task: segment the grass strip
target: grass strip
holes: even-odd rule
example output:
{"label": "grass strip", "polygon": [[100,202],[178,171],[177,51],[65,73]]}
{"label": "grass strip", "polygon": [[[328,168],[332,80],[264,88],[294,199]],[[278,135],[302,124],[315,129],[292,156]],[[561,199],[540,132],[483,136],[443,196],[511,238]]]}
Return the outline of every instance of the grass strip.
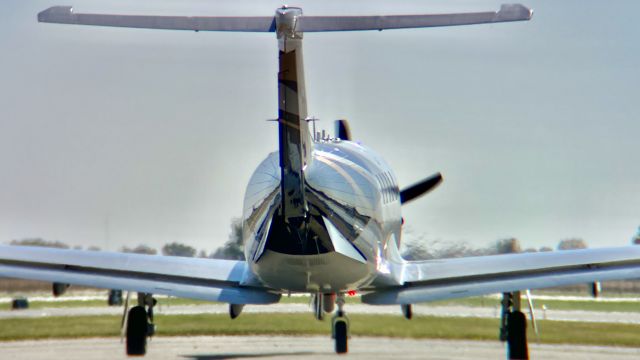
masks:
{"label": "grass strip", "polygon": [[[608,312],[640,312],[640,307],[637,302],[630,301],[610,302],[606,301],[576,300],[538,300],[534,302],[534,307],[541,312],[543,304],[549,310],[574,310]],[[95,307],[108,307],[105,295],[105,300],[80,300],[58,301],[49,302],[45,301],[31,301],[29,305],[31,309],[54,308]],[[426,306],[458,306],[481,307],[499,307],[499,300],[487,297],[473,297],[468,298],[440,301],[425,303]],[[157,299],[160,306],[183,305],[201,305],[212,304],[212,302],[178,298],[165,298],[161,297]],[[307,296],[302,296],[290,297],[282,296],[280,303],[291,304],[295,303],[302,304],[309,304],[311,299]],[[360,303],[360,297],[348,297],[347,304]],[[10,303],[0,303],[0,310],[10,310]]]}
{"label": "grass strip", "polygon": [[[72,300],[50,301],[29,301],[29,309],[56,308],[92,307],[108,307],[106,293],[104,299],[105,300]],[[217,303],[209,301],[169,297],[157,297],[158,304],[162,306],[181,305],[198,305],[215,304]],[[297,296],[291,297],[283,296],[280,301],[280,303],[291,304],[310,304],[310,296]],[[347,297],[347,304],[356,303],[360,303],[360,297]],[[11,303],[0,303],[0,310],[11,310]],[[131,299],[132,303],[135,303],[135,294],[133,294]]]}
{"label": "grass strip", "polygon": [[[238,319],[230,320],[227,315],[217,314],[204,314],[200,315],[164,315],[156,318],[159,336],[228,335],[330,335],[330,320],[316,321],[308,314],[244,314]],[[451,318],[427,316],[419,316],[410,321],[398,316],[353,314],[350,318],[351,322],[351,334],[355,336],[363,336],[407,338],[427,338],[473,340],[497,340],[499,323],[498,319],[466,318]],[[79,316],[77,317],[63,317],[4,319],[0,321],[0,341],[58,338],[119,337],[120,316]],[[628,324],[590,323],[554,321],[538,321],[541,330],[540,343],[579,344],[613,346],[640,347],[640,339],[637,335],[640,331],[640,325]],[[529,341],[536,341],[530,328]]]}
{"label": "grass strip", "polygon": [[[640,312],[640,306],[637,302],[631,301],[613,301],[573,300],[548,300],[534,300],[533,303],[536,310],[542,311],[543,304],[549,310],[577,310],[586,311],[609,312]],[[447,305],[477,307],[500,307],[500,300],[487,297],[474,297],[461,299],[437,301],[423,304],[425,305],[440,306]]]}

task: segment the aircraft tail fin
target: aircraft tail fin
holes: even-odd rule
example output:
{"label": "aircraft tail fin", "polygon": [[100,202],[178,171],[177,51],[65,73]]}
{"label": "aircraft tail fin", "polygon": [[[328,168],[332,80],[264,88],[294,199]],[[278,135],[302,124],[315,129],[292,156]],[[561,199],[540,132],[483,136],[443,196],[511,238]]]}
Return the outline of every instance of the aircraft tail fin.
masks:
{"label": "aircraft tail fin", "polygon": [[302,46],[300,39],[286,38],[279,52],[278,92],[279,108],[278,120],[279,124],[279,151],[281,172],[282,214],[287,224],[293,219],[300,221],[307,216],[307,207],[304,188],[304,170],[310,161],[313,143],[307,120],[307,111],[303,65]]}

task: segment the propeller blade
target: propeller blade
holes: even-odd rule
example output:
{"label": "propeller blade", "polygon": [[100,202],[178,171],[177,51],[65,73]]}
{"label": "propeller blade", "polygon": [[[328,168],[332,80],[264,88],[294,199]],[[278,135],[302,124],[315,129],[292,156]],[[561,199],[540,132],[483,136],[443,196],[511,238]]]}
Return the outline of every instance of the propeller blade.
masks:
{"label": "propeller blade", "polygon": [[401,204],[407,203],[423,195],[432,190],[440,184],[443,180],[441,173],[436,173],[436,174],[404,189],[400,193],[400,200]]}
{"label": "propeller blade", "polygon": [[539,342],[539,333],[535,316],[533,302],[530,290],[528,288],[526,291],[527,300],[529,308],[531,319],[532,327],[533,327],[537,342]]}
{"label": "propeller blade", "polygon": [[124,306],[124,310],[121,321],[121,344],[124,340],[124,338],[126,330],[125,328],[128,318],[128,312],[130,296],[130,291],[127,291],[127,294],[125,300]]}

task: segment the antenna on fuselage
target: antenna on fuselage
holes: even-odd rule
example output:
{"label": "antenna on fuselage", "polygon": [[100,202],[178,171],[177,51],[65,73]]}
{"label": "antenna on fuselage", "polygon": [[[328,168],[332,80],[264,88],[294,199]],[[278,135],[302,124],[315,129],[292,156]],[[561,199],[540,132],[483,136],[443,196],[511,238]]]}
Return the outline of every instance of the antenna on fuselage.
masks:
{"label": "antenna on fuselage", "polygon": [[312,133],[313,139],[314,141],[318,141],[318,136],[316,130],[316,121],[319,121],[319,119],[314,116],[305,118],[306,123],[312,122]]}

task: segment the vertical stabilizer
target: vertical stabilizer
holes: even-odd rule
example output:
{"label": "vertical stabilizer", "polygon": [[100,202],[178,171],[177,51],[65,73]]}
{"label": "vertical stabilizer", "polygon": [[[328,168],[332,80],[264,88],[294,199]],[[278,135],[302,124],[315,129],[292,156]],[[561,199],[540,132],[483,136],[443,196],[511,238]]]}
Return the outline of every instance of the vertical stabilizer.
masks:
{"label": "vertical stabilizer", "polygon": [[302,9],[282,7],[276,11],[276,29],[278,38],[279,48],[278,96],[279,104],[279,149],[282,180],[281,186],[282,194],[282,215],[285,223],[299,225],[306,216],[307,208],[304,192],[304,170],[311,158],[312,140],[306,120],[307,115],[302,53],[302,33],[296,31],[297,22],[302,13]]}

